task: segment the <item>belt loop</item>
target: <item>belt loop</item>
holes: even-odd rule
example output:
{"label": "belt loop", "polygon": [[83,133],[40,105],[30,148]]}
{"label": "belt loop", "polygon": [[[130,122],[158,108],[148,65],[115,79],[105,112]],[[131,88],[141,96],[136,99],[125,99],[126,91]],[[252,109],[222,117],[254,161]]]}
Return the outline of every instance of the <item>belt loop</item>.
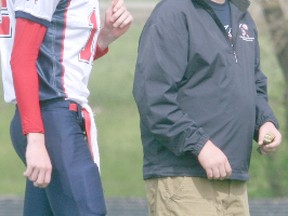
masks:
{"label": "belt loop", "polygon": [[79,104],[71,101],[69,105],[69,110],[76,112],[78,112],[78,119],[81,120],[83,118],[82,113],[82,106]]}

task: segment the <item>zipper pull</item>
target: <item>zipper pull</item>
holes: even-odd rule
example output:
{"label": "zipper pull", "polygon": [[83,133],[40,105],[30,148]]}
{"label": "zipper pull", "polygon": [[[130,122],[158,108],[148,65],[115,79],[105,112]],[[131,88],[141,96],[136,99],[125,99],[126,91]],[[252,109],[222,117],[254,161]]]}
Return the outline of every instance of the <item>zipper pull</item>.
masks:
{"label": "zipper pull", "polygon": [[237,55],[235,51],[235,49],[233,52],[236,64],[238,63]]}
{"label": "zipper pull", "polygon": [[238,62],[237,55],[234,47],[234,43],[232,43],[231,46],[233,50],[234,58],[237,65]]}

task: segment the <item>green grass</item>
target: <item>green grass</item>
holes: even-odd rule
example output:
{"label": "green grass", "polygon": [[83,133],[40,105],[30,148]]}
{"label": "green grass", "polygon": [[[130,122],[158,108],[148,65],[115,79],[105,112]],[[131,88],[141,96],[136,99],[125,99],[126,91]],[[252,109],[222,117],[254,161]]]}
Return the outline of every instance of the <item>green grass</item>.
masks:
{"label": "green grass", "polygon": [[[95,62],[89,85],[91,92],[89,99],[92,107],[96,114],[96,120],[98,128],[101,157],[101,164],[102,176],[106,197],[133,196],[144,196],[144,187],[142,177],[142,148],[140,140],[138,113],[132,97],[132,87],[134,70],[137,52],[138,39],[144,22],[135,22],[130,31],[115,43],[111,45],[109,54]],[[280,151],[276,152],[276,157],[271,158],[258,155],[254,149],[251,164],[251,179],[249,182],[249,193],[250,197],[268,197],[279,196],[287,193],[288,183],[288,178],[286,169],[288,160],[286,158],[287,147],[283,144]],[[22,195],[24,190],[24,179],[21,174],[25,169],[13,150],[9,137],[9,123],[14,111],[13,105],[4,104],[1,100],[0,105],[0,143],[1,147],[0,154],[0,194],[11,194]],[[267,38],[261,38],[262,52],[262,61],[263,69],[270,80],[269,91],[271,104],[282,125],[285,123],[282,120],[284,115],[283,98],[283,91],[284,85],[281,72],[278,67]],[[276,193],[272,185],[280,186],[281,190]]]}
{"label": "green grass", "polygon": [[138,114],[132,96],[132,83],[136,58],[137,42],[142,25],[134,25],[129,33],[124,36],[115,43],[111,45],[109,54],[95,62],[94,71],[89,84],[91,91],[90,102],[91,106],[95,107],[97,123],[99,132],[99,138],[102,166],[102,174],[105,191],[107,196],[143,196],[144,192],[142,178],[142,153],[140,139]]}

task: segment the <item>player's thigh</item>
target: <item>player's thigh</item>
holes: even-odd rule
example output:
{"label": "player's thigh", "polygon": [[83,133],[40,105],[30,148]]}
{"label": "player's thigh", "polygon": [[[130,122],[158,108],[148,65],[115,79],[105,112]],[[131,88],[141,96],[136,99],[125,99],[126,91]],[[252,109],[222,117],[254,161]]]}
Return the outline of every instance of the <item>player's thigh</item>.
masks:
{"label": "player's thigh", "polygon": [[215,206],[215,198],[214,194],[213,189],[210,185],[205,183],[202,178],[186,177],[166,177],[162,178],[147,180],[145,181],[146,187],[147,197],[151,216],[208,216],[217,216],[217,210]]}
{"label": "player's thigh", "polygon": [[97,165],[93,161],[91,153],[87,142],[83,133],[83,122],[81,113],[60,108],[56,108],[43,111],[43,118],[45,127],[46,143],[50,157],[52,161],[53,170],[52,175],[52,180],[47,190],[47,193],[53,209],[53,211],[62,215],[88,215],[101,215],[106,211],[101,181]]}
{"label": "player's thigh", "polygon": [[[34,187],[33,182],[32,182],[27,179],[26,182],[25,195],[23,213],[24,216],[39,215],[47,216],[51,216],[53,215],[50,208],[49,202],[46,195],[45,189],[41,189],[36,187]],[[15,149],[15,150],[24,163],[25,161],[25,155],[27,143],[27,138],[23,135],[19,111],[20,110],[16,109],[10,126],[10,132],[11,140]]]}

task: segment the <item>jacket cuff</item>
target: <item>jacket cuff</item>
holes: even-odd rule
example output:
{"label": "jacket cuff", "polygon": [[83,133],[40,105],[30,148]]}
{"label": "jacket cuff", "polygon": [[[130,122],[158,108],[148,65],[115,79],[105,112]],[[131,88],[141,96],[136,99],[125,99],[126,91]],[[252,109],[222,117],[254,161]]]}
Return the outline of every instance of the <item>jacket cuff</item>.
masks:
{"label": "jacket cuff", "polygon": [[205,135],[203,136],[202,136],[197,144],[193,146],[193,149],[191,151],[192,154],[196,156],[198,156],[200,153],[202,149],[209,139],[209,137]]}
{"label": "jacket cuff", "polygon": [[272,122],[278,130],[279,128],[279,124],[277,120],[274,116],[267,116],[261,115],[263,116],[259,117],[258,121],[256,122],[256,126],[255,128],[257,132],[263,124],[267,122]]}

